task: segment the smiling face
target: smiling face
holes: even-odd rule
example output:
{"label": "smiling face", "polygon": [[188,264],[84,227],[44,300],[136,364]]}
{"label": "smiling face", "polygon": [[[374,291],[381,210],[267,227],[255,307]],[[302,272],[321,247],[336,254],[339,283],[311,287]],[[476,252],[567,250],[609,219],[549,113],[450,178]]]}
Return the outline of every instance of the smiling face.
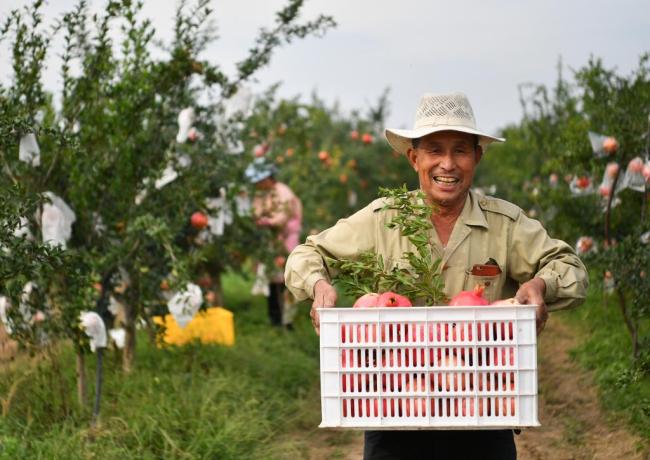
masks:
{"label": "smiling face", "polygon": [[482,149],[476,142],[476,136],[466,133],[454,131],[440,131],[420,138],[417,148],[412,148],[407,151],[408,160],[418,174],[421,189],[432,202],[443,208],[456,210],[461,209],[472,183],[476,166],[480,160],[482,153]]}

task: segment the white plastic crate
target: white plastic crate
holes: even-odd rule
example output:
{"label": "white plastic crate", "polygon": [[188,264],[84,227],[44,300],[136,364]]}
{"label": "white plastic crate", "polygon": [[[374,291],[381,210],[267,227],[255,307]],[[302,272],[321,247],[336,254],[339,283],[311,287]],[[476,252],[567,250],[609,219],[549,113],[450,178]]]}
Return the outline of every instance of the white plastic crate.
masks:
{"label": "white plastic crate", "polygon": [[321,427],[368,429],[485,429],[538,426],[536,334],[535,314],[536,306],[526,305],[502,306],[383,308],[320,308],[320,364],[322,419]]}

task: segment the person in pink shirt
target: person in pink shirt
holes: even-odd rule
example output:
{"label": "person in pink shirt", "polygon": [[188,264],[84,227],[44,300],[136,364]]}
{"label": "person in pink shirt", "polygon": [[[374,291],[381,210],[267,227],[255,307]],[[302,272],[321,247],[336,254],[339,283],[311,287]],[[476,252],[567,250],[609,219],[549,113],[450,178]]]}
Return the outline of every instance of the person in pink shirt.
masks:
{"label": "person in pink shirt", "polygon": [[278,327],[282,326],[289,330],[293,329],[292,323],[296,312],[296,303],[289,291],[285,290],[283,271],[287,255],[300,243],[300,235],[302,224],[302,203],[289,186],[275,179],[276,170],[275,166],[266,162],[263,158],[257,158],[246,170],[246,177],[255,185],[256,191],[253,201],[253,211],[258,227],[270,227],[277,236],[276,246],[272,249],[277,253],[274,259],[275,271],[271,273],[267,300],[271,324]]}

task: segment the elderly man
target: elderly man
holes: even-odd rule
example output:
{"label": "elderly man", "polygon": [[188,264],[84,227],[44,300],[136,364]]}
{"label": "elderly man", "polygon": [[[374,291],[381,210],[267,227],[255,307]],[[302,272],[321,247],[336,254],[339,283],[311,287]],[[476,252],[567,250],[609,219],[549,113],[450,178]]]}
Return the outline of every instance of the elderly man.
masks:
{"label": "elderly man", "polygon": [[[439,94],[426,94],[420,99],[414,130],[387,129],[385,135],[392,147],[405,155],[418,176],[421,189],[436,209],[430,218],[433,225],[432,252],[441,259],[440,268],[446,295],[450,297],[479,283],[485,286],[485,295],[490,301],[515,296],[519,303],[537,305],[537,330],[541,332],[549,312],[582,303],[586,293],[587,277],[585,267],[568,244],[551,238],[538,221],[528,218],[520,208],[503,200],[479,195],[470,190],[476,168],[487,146],[492,142],[505,140],[485,134],[476,128],[473,110],[463,93]],[[372,250],[382,255],[388,266],[406,266],[401,254],[413,249],[406,238],[385,227],[395,213],[390,210],[382,211],[384,200],[379,199],[326,231],[310,237],[293,251],[286,264],[285,283],[298,299],[314,298],[311,315],[315,330],[319,330],[317,307],[335,307],[337,295],[332,285],[327,258],[350,259],[364,251]],[[482,431],[368,431],[365,436],[364,459],[475,458],[515,459],[516,451],[511,429]]]}

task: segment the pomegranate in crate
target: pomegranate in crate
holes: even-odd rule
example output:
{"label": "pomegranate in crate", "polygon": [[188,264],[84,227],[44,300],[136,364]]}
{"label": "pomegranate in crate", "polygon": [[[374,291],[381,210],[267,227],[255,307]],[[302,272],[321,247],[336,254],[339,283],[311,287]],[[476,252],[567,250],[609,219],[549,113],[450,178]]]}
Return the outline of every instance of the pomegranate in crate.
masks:
{"label": "pomegranate in crate", "polygon": [[379,294],[372,292],[363,295],[357,299],[353,305],[353,308],[367,308],[380,306],[378,305]]}
{"label": "pomegranate in crate", "polygon": [[[321,426],[364,429],[441,429],[484,428],[538,426],[537,413],[535,306],[515,304],[511,299],[491,305],[451,306],[383,309],[321,309],[321,369],[323,420]],[[337,332],[342,325],[349,329],[377,326],[377,339],[371,343],[342,343]],[[381,340],[381,328],[386,328],[386,339],[391,329],[394,338],[401,333],[402,342]],[[348,358],[345,369],[338,359],[344,349]]]}
{"label": "pomegranate in crate", "polygon": [[399,295],[395,293],[391,292],[384,292],[379,296],[378,301],[378,307],[412,307],[412,303],[407,297]]}
{"label": "pomegranate in crate", "polygon": [[483,297],[484,288],[485,287],[477,284],[472,291],[462,291],[453,297],[449,302],[449,306],[474,306],[489,305],[489,301]]}

